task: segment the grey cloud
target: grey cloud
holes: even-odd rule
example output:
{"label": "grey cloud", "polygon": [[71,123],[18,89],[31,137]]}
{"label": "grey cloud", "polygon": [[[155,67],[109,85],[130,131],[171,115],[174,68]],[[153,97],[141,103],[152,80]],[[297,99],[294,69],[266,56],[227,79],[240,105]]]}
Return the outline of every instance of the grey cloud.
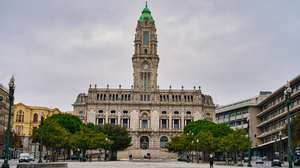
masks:
{"label": "grey cloud", "polygon": [[[260,90],[274,90],[283,84],[287,80],[299,74],[299,36],[300,22],[298,18],[300,13],[297,8],[300,2],[291,0],[285,1],[274,0],[266,2],[258,0],[245,1],[233,0],[222,1],[198,0],[169,0],[159,1],[151,0],[149,5],[156,22],[158,34],[160,62],[159,67],[159,85],[163,88],[167,88],[170,84],[177,88],[183,85],[187,88],[191,88],[195,85],[201,85],[204,92],[212,95],[216,104],[223,104],[253,96]],[[131,58],[133,51],[133,42],[136,23],[140,13],[144,5],[144,1],[136,0],[111,0],[107,1],[91,0],[87,1],[73,0],[53,0],[49,1],[31,0],[24,1],[10,0],[2,0],[0,6],[0,82],[6,84],[11,74],[16,74],[17,89],[16,94],[17,101],[35,105],[56,106],[64,110],[72,110],[71,105],[79,92],[85,92],[91,82],[103,87],[107,84],[116,87],[119,83],[128,88],[132,83],[132,71]]]}

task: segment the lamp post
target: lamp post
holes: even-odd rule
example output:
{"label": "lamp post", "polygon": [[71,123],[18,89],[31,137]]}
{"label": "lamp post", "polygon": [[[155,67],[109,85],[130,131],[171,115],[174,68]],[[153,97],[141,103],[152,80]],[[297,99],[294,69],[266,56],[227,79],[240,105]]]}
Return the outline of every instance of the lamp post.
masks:
{"label": "lamp post", "polygon": [[199,139],[197,137],[196,141],[196,145],[197,159],[197,163],[199,163]]}
{"label": "lamp post", "polygon": [[288,168],[292,168],[293,167],[292,158],[292,147],[291,130],[291,116],[289,107],[290,105],[290,98],[292,91],[291,86],[290,88],[290,84],[291,83],[287,82],[286,88],[284,92],[285,98],[285,102],[287,109],[288,115],[287,113],[288,127]]}
{"label": "lamp post", "polygon": [[281,163],[283,161],[282,156],[283,156],[282,151],[282,131],[280,131],[279,134],[279,156]]}
{"label": "lamp post", "polygon": [[5,159],[3,165],[2,163],[2,168],[9,168],[8,160],[9,158],[10,137],[11,135],[11,124],[12,107],[14,103],[14,95],[15,85],[14,80],[15,82],[14,76],[12,76],[9,83],[9,109],[8,120],[7,127],[5,135]]}
{"label": "lamp post", "polygon": [[[248,150],[248,162],[247,167],[252,167],[251,160],[251,143]],[[250,116],[248,116],[247,119],[247,123],[248,125],[247,124],[248,130],[248,137],[250,140]],[[250,113],[247,114],[250,115]]]}
{"label": "lamp post", "polygon": [[[42,134],[40,132],[40,137],[39,152],[39,158],[38,163],[42,163],[42,158],[43,144]],[[44,118],[42,116],[41,118],[40,125],[40,129],[42,127]]]}
{"label": "lamp post", "polygon": [[[192,151],[192,164],[194,161],[194,155]],[[194,140],[192,140],[191,144],[192,142],[192,148],[194,148]]]}
{"label": "lamp post", "polygon": [[[105,147],[104,152],[104,161],[108,160],[107,159],[107,154],[106,156],[107,150]],[[109,140],[106,136],[105,141],[107,144],[109,141]]]}

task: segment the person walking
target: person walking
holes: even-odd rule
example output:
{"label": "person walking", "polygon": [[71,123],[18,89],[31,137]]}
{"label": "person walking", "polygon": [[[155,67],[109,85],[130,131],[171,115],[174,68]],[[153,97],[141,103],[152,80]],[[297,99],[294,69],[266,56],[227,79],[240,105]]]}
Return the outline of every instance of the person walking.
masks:
{"label": "person walking", "polygon": [[210,168],[213,168],[214,160],[213,156],[214,155],[210,154],[209,159]]}

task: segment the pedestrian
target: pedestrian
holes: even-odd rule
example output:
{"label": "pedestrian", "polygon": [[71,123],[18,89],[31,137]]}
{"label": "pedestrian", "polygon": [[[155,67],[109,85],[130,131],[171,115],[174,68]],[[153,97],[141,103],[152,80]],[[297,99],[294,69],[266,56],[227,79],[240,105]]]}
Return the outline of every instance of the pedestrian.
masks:
{"label": "pedestrian", "polygon": [[214,159],[212,154],[210,154],[209,159],[210,168],[213,168]]}

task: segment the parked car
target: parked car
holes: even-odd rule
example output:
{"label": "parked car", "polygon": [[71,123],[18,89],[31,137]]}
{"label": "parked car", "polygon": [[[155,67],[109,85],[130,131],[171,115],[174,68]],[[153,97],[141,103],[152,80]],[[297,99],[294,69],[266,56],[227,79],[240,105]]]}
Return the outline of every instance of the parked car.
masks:
{"label": "parked car", "polygon": [[255,162],[257,164],[264,164],[263,158],[258,157]]}
{"label": "parked car", "polygon": [[297,147],[295,151],[295,158],[294,165],[300,166],[300,147]]}
{"label": "parked car", "polygon": [[273,159],[271,163],[271,167],[275,167],[276,166],[281,167],[281,161],[278,159]]}
{"label": "parked car", "polygon": [[29,153],[21,153],[19,157],[19,161],[20,163],[23,162],[29,162],[34,161],[33,155],[32,157]]}
{"label": "parked car", "polygon": [[83,155],[71,155],[70,159],[73,160],[86,161],[87,161],[87,158],[82,156]]}

